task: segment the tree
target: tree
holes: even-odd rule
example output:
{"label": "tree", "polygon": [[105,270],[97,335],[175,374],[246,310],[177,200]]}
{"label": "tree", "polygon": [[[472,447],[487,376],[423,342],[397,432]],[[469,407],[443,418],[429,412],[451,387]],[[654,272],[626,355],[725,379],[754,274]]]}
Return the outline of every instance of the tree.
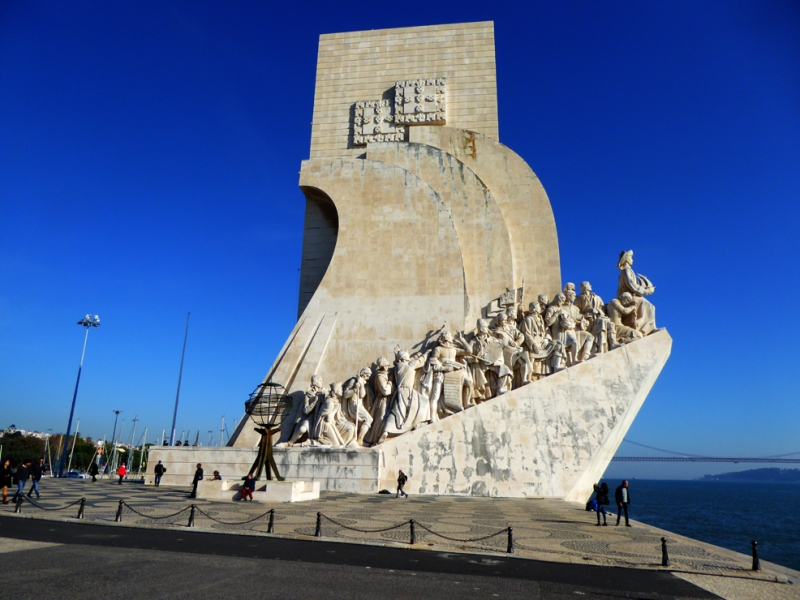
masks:
{"label": "tree", "polygon": [[0,439],[3,449],[2,458],[11,460],[11,466],[16,466],[26,459],[35,462],[44,455],[44,440],[30,436],[22,436],[18,431],[13,434],[4,436]]}

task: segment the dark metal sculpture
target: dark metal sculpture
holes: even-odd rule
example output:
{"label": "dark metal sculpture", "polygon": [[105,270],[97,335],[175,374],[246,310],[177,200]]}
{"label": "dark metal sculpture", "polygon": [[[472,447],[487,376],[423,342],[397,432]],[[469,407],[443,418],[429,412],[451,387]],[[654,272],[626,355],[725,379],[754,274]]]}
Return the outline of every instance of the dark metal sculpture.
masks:
{"label": "dark metal sculpture", "polygon": [[273,471],[278,482],[285,480],[279,473],[273,454],[273,434],[280,431],[281,424],[288,415],[292,407],[292,398],[284,393],[284,389],[282,385],[269,381],[258,385],[256,389],[245,404],[245,412],[257,426],[254,430],[261,435],[258,455],[250,471],[256,481],[260,478],[262,471],[266,470],[267,480],[272,480]]}

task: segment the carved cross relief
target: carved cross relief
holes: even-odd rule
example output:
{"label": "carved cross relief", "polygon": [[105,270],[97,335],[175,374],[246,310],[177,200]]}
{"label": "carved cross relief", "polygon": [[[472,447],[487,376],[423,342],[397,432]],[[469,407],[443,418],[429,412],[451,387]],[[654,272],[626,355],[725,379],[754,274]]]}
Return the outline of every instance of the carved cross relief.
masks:
{"label": "carved cross relief", "polygon": [[405,141],[406,127],[396,124],[394,106],[391,100],[383,100],[361,101],[356,103],[354,118],[354,145],[365,145],[369,142],[394,141]]}
{"label": "carved cross relief", "polygon": [[445,124],[445,78],[429,79],[402,81],[397,82],[395,86],[395,98],[397,118],[398,123],[406,123]]}
{"label": "carved cross relief", "polygon": [[406,139],[407,126],[419,124],[432,125],[444,125],[446,121],[446,80],[441,78],[398,81],[395,85],[393,99],[360,101],[355,104],[353,123],[353,145],[364,146],[369,142],[402,141]]}

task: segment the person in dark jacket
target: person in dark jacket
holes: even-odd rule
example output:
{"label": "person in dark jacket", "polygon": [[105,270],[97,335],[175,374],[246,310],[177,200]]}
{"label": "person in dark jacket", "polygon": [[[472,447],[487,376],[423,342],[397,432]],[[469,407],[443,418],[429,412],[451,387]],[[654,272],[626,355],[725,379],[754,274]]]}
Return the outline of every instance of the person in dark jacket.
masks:
{"label": "person in dark jacket", "polygon": [[2,487],[2,504],[8,504],[8,489],[12,484],[12,476],[10,464],[10,460],[6,459],[0,468],[0,487]]}
{"label": "person in dark jacket", "polygon": [[402,495],[406,498],[408,498],[408,494],[404,492],[404,486],[406,483],[408,478],[403,472],[401,469],[397,480],[397,493],[396,497]]}
{"label": "person in dark jacket", "polygon": [[161,460],[159,460],[157,465],[155,466],[154,471],[155,476],[154,477],[154,483],[155,487],[159,487],[161,479],[163,475],[167,470],[163,465]]}
{"label": "person in dark jacket", "polygon": [[192,498],[197,498],[197,489],[199,481],[203,480],[203,470],[200,463],[198,463],[195,474],[194,474],[192,491],[189,497]]}
{"label": "person in dark jacket", "polygon": [[30,477],[30,460],[24,460],[17,468],[16,474],[17,484],[17,491],[13,499],[14,502],[23,495],[25,486]]}
{"label": "person in dark jacket", "polygon": [[27,495],[30,498],[35,492],[37,499],[41,497],[38,489],[38,485],[41,480],[44,470],[44,458],[40,458],[38,462],[30,467],[32,486]]}
{"label": "person in dark jacket", "polygon": [[92,479],[92,483],[97,481],[97,476],[99,473],[99,468],[96,462],[92,462],[92,464],[91,464],[88,472]]}
{"label": "person in dark jacket", "polygon": [[622,513],[624,512],[626,526],[630,527],[628,512],[628,508],[630,501],[630,493],[628,487],[628,481],[624,480],[620,486],[615,490],[615,499],[618,508],[616,525],[619,526]]}
{"label": "person in dark jacket", "polygon": [[603,519],[602,525],[607,527],[607,512],[605,507],[610,504],[609,493],[609,488],[607,483],[601,481],[600,485],[596,484],[594,486],[595,498],[597,505],[597,526],[601,526],[600,516],[602,513]]}
{"label": "person in dark jacket", "polygon": [[248,473],[242,486],[240,492],[241,496],[241,500],[246,500],[248,496],[251,501],[253,500],[253,491],[255,491],[255,480],[253,477],[252,473]]}

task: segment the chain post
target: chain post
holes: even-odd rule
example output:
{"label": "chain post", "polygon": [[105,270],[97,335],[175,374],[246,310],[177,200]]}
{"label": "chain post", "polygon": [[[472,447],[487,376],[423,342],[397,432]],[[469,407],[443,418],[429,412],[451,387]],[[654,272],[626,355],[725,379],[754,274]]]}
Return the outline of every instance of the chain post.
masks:
{"label": "chain post", "polygon": [[513,528],[509,526],[507,529],[507,554],[514,554],[513,533]]}
{"label": "chain post", "polygon": [[758,545],[757,541],[751,541],[752,549],[752,571],[760,571],[761,569],[759,556],[758,551]]}
{"label": "chain post", "polygon": [[274,533],[274,509],[270,509],[269,514],[268,530],[267,533]]}
{"label": "chain post", "polygon": [[118,508],[115,519],[115,522],[122,522],[122,515],[124,502],[123,500],[119,500]]}
{"label": "chain post", "polygon": [[14,511],[14,513],[18,514],[21,513],[21,508],[23,500],[23,497],[19,494],[16,499],[16,503]]}
{"label": "chain post", "polygon": [[410,544],[413,545],[416,543],[415,527],[415,523],[413,519],[412,518],[409,522],[410,526]]}
{"label": "chain post", "polygon": [[82,499],[81,497],[80,505],[77,517],[77,519],[84,519],[84,514],[86,498],[84,496]]}
{"label": "chain post", "polygon": [[316,525],[315,532],[315,537],[321,537],[321,512],[318,512],[317,515]]}
{"label": "chain post", "polygon": [[192,503],[190,512],[189,521],[187,525],[187,527],[191,528],[195,527],[195,513],[196,505]]}
{"label": "chain post", "polygon": [[662,558],[661,567],[670,567],[670,561],[668,553],[667,544],[667,540],[664,536],[661,539]]}

